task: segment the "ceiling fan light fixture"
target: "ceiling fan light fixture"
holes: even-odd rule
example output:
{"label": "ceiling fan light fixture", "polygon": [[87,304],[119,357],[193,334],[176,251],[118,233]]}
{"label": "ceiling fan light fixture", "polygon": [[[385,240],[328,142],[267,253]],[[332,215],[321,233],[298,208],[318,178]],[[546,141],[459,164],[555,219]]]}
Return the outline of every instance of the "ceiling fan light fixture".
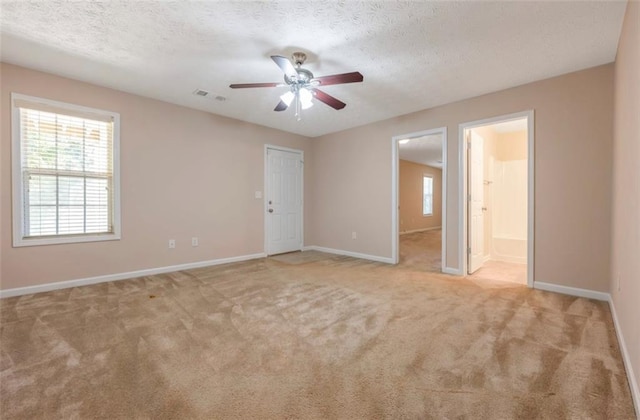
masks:
{"label": "ceiling fan light fixture", "polygon": [[291,103],[295,97],[294,93],[291,90],[280,96],[280,98],[288,107],[289,105],[290,107]]}
{"label": "ceiling fan light fixture", "polygon": [[302,110],[310,108],[314,105],[313,104],[312,100],[313,96],[312,93],[307,89],[305,88],[300,88],[299,90],[299,94],[301,105]]}

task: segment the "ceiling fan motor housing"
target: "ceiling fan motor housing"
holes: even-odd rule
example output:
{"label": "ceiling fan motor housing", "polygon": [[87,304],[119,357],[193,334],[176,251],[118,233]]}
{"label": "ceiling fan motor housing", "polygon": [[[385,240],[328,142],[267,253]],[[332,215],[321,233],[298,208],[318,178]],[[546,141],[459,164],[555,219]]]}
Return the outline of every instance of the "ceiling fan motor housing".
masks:
{"label": "ceiling fan motor housing", "polygon": [[289,85],[297,84],[298,85],[304,85],[309,84],[314,77],[313,73],[306,69],[296,67],[297,77],[290,77],[285,74],[284,77],[285,82]]}

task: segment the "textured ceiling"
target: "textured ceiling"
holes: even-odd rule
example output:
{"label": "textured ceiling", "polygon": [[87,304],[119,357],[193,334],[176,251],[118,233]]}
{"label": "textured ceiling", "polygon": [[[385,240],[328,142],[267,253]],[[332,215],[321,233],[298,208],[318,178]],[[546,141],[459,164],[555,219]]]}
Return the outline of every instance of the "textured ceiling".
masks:
{"label": "textured ceiling", "polygon": [[[549,77],[614,61],[626,2],[538,2],[320,1],[276,1],[260,2],[238,1],[1,1],[1,60],[8,62],[312,137],[353,127]],[[317,76],[356,71],[363,73],[364,83],[324,87],[325,91],[348,104],[341,112],[319,103],[303,113],[303,121],[296,121],[291,110],[279,113],[272,111],[285,88],[271,88],[230,90],[229,83],[280,82],[283,74],[268,56],[275,54],[288,56],[295,51],[304,51],[309,57],[305,66]],[[195,96],[192,92],[199,88],[227,98],[224,102]]]}
{"label": "textured ceiling", "polygon": [[429,135],[416,138],[411,138],[408,143],[399,144],[399,158],[405,160],[413,162],[438,168],[443,168],[443,158],[442,154],[443,146],[443,142],[442,135],[438,134],[436,135]]}

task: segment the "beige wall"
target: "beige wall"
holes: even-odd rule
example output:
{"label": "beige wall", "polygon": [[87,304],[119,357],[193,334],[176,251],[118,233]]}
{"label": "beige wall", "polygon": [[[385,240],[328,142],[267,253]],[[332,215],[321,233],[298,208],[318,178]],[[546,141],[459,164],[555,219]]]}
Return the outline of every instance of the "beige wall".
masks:
{"label": "beige wall", "polygon": [[619,323],[620,331],[624,338],[635,380],[636,409],[640,416],[640,393],[638,389],[640,382],[640,328],[637,324],[640,320],[640,2],[629,2],[627,8],[616,59],[615,72],[614,162],[613,171],[613,235],[611,251],[612,263],[610,288]]}
{"label": "beige wall", "polygon": [[[442,223],[442,171],[441,169],[404,160],[400,160],[399,171],[399,200],[400,232],[420,230],[441,227]],[[429,216],[423,216],[423,175],[431,175],[433,178],[433,214]]]}
{"label": "beige wall", "polygon": [[[310,140],[306,138],[104,88],[4,64],[2,68],[2,166],[2,289],[261,252],[263,248],[263,202],[253,198],[253,191],[263,189],[263,145],[268,142],[306,150],[305,181],[305,243],[383,257],[391,257],[391,137],[443,126],[448,126],[448,187],[447,267],[458,268],[458,124],[535,108],[536,152],[536,280],[600,291],[608,291],[610,229],[611,139],[613,99],[613,65],[607,65],[458,102]],[[122,116],[122,241],[11,249],[10,226],[9,95],[11,91],[116,111]],[[190,236],[199,236],[201,245],[197,249],[187,246]],[[178,249],[169,252],[165,243],[171,238],[178,240]],[[584,196],[601,205],[583,206]],[[356,241],[351,239],[352,230],[358,233]]]}
{"label": "beige wall", "polygon": [[[307,138],[121,92],[10,65],[2,64],[0,101],[2,118],[1,139],[1,221],[2,268],[0,288],[6,289],[172,265],[259,253],[263,252],[264,244],[263,228],[264,218],[262,199],[254,199],[254,191],[263,191],[264,143],[270,143],[305,150],[305,216],[306,230],[310,231],[313,190],[311,179],[312,163],[310,142]],[[80,244],[11,248],[10,125],[10,92],[14,92],[118,112],[121,116],[121,188],[122,240]],[[167,244],[168,238],[177,240],[177,249],[169,250]],[[199,247],[192,248],[190,242],[192,236],[199,236]]]}
{"label": "beige wall", "polygon": [[[531,109],[535,110],[536,215],[535,220],[535,277],[537,281],[600,291],[608,291],[610,231],[610,198],[612,145],[613,65],[609,64],[410,114],[314,139],[312,147],[314,158],[314,219],[312,235],[315,245],[385,257],[392,257],[391,226],[391,137],[446,126],[448,130],[447,228],[446,267],[459,268],[458,238],[459,186],[459,157],[458,124]],[[352,240],[349,233],[358,229],[358,240]],[[585,205],[585,197],[598,205]]]}
{"label": "beige wall", "polygon": [[496,158],[503,161],[514,160],[522,160],[527,159],[527,131],[521,131],[519,132],[497,133],[497,141],[498,145],[496,151]]}

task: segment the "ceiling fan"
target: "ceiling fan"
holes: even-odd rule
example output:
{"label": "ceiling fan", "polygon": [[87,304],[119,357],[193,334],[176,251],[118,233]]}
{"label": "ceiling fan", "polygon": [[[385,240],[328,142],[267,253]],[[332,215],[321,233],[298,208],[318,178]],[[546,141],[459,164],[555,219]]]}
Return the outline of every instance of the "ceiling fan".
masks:
{"label": "ceiling fan", "polygon": [[313,105],[312,99],[315,98],[337,110],[343,109],[347,104],[318,89],[318,86],[323,86],[359,82],[363,82],[363,75],[358,72],[347,73],[318,77],[314,77],[312,72],[302,67],[307,57],[303,52],[293,52],[291,61],[284,56],[274,55],[270,57],[284,73],[284,83],[261,83],[231,84],[230,88],[282,87],[287,86],[291,89],[280,97],[280,101],[273,111],[285,111],[295,99],[295,108],[297,120],[301,120],[301,110],[309,108]]}

